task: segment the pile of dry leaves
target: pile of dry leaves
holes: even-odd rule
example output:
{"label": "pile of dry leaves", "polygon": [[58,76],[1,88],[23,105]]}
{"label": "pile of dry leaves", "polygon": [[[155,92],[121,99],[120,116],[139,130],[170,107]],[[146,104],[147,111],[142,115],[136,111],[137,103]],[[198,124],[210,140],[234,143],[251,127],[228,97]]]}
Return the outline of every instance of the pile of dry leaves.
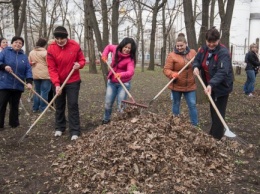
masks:
{"label": "pile of dry leaves", "polygon": [[161,193],[184,193],[195,192],[203,185],[209,185],[218,181],[228,184],[231,180],[234,163],[228,152],[237,150],[237,144],[228,140],[216,141],[198,128],[193,127],[182,118],[174,118],[169,115],[169,118],[149,112],[138,114],[128,111],[118,119],[113,121],[109,124],[100,126],[90,133],[85,134],[77,141],[68,146],[65,152],[60,154],[58,158],[52,165],[60,178],[60,181],[68,187],[71,193]]}

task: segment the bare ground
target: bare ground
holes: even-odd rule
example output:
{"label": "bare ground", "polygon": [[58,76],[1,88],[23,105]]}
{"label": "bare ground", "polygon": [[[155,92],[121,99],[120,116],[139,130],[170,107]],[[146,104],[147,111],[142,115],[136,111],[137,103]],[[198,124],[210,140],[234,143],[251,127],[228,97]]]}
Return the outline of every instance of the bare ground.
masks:
{"label": "bare ground", "polygon": [[[54,116],[53,112],[49,112],[36,124],[22,143],[18,143],[19,139],[22,137],[39,115],[31,112],[31,102],[27,102],[28,92],[25,92],[22,98],[23,103],[30,115],[26,115],[26,110],[21,109],[20,120],[21,124],[20,127],[13,129],[7,127],[4,131],[0,131],[0,193],[6,194],[15,193],[37,194],[44,193],[71,193],[54,171],[53,162],[63,155],[67,146],[76,144],[70,141],[68,133],[59,138],[54,138]],[[230,185],[222,184],[222,179],[215,184],[204,185],[199,189],[197,193],[233,193],[237,194],[260,193],[260,129],[259,119],[260,111],[259,101],[260,97],[259,77],[257,77],[257,82],[255,96],[251,98],[243,94],[242,87],[245,77],[244,72],[241,76],[236,76],[235,87],[229,99],[226,121],[230,129],[242,139],[247,142],[247,146],[239,152],[234,152],[232,156],[235,167]],[[82,81],[80,96],[80,113],[82,132],[85,135],[92,134],[101,123],[104,106],[105,87],[100,73],[97,75],[88,74],[85,69],[82,73]],[[132,88],[131,92],[138,103],[148,104],[151,99],[164,87],[168,80],[164,78],[159,68],[155,72],[147,71],[144,73],[137,71],[132,83]],[[148,110],[154,113],[159,113],[168,116],[171,112],[170,92],[167,89],[153,104]],[[208,103],[198,105],[200,123],[203,130],[207,133],[210,125],[209,107]],[[187,116],[187,108],[184,102],[182,106],[182,112]]]}

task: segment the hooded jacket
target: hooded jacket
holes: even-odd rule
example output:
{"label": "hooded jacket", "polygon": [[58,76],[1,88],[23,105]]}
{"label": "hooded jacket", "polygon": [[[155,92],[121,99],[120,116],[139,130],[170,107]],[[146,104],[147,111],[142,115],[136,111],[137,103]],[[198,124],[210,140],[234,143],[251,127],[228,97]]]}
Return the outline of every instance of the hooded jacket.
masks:
{"label": "hooded jacket", "polygon": [[[224,45],[220,44],[212,51],[210,51],[207,46],[205,46],[201,47],[193,62],[193,70],[196,66],[200,71],[201,69],[201,75],[205,85],[209,85],[211,86],[216,98],[222,96],[228,95],[232,90],[233,88],[233,72],[230,53],[229,52],[227,48]],[[207,81],[206,77],[206,73],[202,66],[202,64],[207,60],[208,60],[208,67],[209,81]],[[207,57],[209,52],[211,53],[211,57],[207,59],[206,58]]]}
{"label": "hooded jacket", "polygon": [[24,91],[24,84],[22,83],[12,75],[6,71],[5,70],[5,66],[10,66],[12,69],[14,74],[15,74],[22,80],[27,82],[28,83],[32,83],[32,72],[31,67],[28,60],[28,57],[24,54],[23,50],[17,51],[13,50],[12,47],[7,47],[1,52],[0,53],[0,89],[11,89],[15,90]]}

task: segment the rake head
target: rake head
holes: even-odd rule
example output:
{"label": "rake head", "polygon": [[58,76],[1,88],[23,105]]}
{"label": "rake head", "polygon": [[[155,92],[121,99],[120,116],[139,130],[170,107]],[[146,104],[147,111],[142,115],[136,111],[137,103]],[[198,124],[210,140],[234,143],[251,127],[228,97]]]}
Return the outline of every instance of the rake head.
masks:
{"label": "rake head", "polygon": [[124,103],[131,106],[142,108],[148,108],[148,106],[143,104],[135,103],[137,102],[133,101],[122,100],[122,103]]}
{"label": "rake head", "polygon": [[236,133],[235,135],[231,130],[230,132],[229,128],[226,128],[224,135],[228,137],[232,137],[230,138],[236,137]]}

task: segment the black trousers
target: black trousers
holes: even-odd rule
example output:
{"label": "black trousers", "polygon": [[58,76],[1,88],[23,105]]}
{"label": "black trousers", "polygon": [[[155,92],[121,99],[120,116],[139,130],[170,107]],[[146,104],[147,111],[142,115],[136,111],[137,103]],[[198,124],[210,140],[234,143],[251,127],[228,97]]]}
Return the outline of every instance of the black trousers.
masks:
{"label": "black trousers", "polygon": [[[210,103],[210,108],[212,123],[211,128],[209,133],[216,139],[220,140],[224,135],[225,130],[223,125],[216,112],[212,105]],[[218,97],[216,100],[213,92],[212,95],[211,95],[220,113],[223,118],[224,120],[225,118],[225,116],[228,99],[229,95]]]}
{"label": "black trousers", "polygon": [[55,115],[55,119],[56,131],[60,131],[64,132],[66,128],[66,118],[65,114],[66,106],[66,99],[67,97],[68,115],[69,128],[71,136],[74,135],[80,135],[80,123],[79,112],[78,101],[80,86],[81,81],[77,81],[79,82],[75,82],[67,84],[65,86],[62,90],[62,94],[57,97],[55,101],[56,111]]}
{"label": "black trousers", "polygon": [[2,89],[4,90],[0,90],[0,128],[4,128],[4,124],[6,109],[8,103],[8,101],[10,105],[9,120],[9,125],[14,128],[18,126],[19,126],[19,104],[22,92],[23,91],[16,90]]}

